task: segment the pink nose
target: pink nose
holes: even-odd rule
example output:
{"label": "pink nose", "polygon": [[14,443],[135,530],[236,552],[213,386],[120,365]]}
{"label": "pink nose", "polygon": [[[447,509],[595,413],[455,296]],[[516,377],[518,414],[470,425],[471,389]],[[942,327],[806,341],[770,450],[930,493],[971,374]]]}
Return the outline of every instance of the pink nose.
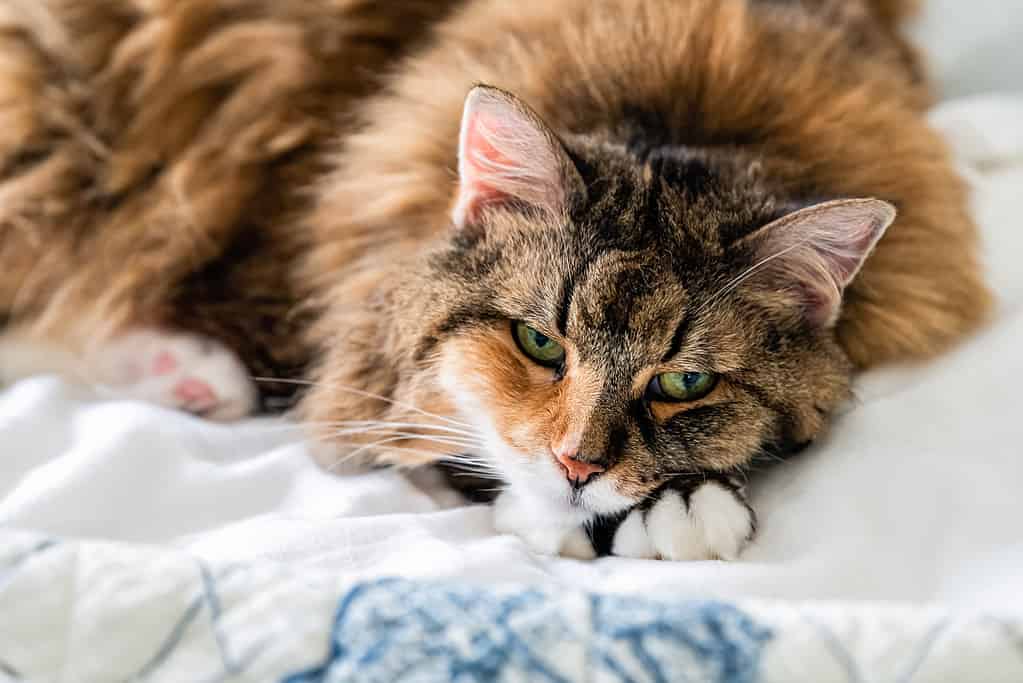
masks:
{"label": "pink nose", "polygon": [[567,478],[574,483],[584,483],[593,475],[604,471],[605,467],[592,463],[580,461],[574,453],[571,455],[565,452],[560,452],[555,455],[557,460],[565,470]]}

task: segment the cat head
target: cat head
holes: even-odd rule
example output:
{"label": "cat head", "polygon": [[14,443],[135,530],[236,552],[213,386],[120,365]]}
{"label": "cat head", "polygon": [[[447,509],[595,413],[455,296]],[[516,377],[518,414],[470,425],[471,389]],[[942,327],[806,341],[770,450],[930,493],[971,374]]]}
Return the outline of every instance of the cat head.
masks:
{"label": "cat head", "polygon": [[828,413],[847,396],[851,366],[833,336],[844,290],[896,214],[892,206],[876,199],[849,199],[794,206],[767,190],[757,163],[730,151],[631,147],[596,138],[556,135],[531,109],[508,93],[480,85],[466,99],[460,138],[458,187],[451,211],[451,236],[408,287],[405,305],[416,322],[415,363],[428,366],[462,420],[473,423],[486,445],[481,454],[510,484],[594,513],[611,513],[631,506],[675,474],[707,470],[732,472],[758,457],[813,440]]}

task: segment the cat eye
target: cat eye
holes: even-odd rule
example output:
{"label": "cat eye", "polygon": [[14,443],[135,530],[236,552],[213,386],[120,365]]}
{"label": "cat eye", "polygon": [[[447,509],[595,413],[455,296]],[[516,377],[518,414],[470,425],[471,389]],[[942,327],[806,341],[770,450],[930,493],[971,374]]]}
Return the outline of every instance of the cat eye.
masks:
{"label": "cat eye", "polygon": [[659,374],[652,379],[648,385],[646,394],[649,400],[669,402],[689,402],[698,400],[706,396],[713,390],[717,383],[717,375],[712,373],[692,372],[674,372]]}
{"label": "cat eye", "polygon": [[535,329],[520,321],[513,321],[512,326],[512,335],[519,348],[525,355],[538,364],[548,367],[558,367],[564,362],[565,354],[564,348],[552,339]]}

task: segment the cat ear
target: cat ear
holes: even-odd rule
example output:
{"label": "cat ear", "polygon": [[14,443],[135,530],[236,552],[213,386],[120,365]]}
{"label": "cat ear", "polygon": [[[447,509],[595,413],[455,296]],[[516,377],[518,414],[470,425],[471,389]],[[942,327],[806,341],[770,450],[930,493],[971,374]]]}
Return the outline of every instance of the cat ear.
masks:
{"label": "cat ear", "polygon": [[582,180],[559,140],[532,110],[514,96],[496,88],[476,85],[466,98],[461,126],[458,163],[459,189],[452,220],[459,229],[476,222],[487,206],[517,203],[556,215],[564,213],[574,193],[583,191]]}
{"label": "cat ear", "polygon": [[742,241],[753,247],[755,272],[752,276],[753,282],[796,295],[810,324],[827,327],[836,322],[841,305],[843,292],[856,275],[876,244],[897,216],[895,206],[877,199],[845,199],[818,204],[787,215],[762,228]]}

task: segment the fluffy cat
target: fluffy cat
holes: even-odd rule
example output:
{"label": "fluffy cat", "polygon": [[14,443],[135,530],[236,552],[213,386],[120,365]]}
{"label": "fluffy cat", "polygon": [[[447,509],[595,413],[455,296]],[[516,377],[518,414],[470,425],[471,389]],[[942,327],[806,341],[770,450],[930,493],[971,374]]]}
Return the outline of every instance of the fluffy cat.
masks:
{"label": "fluffy cat", "polygon": [[309,381],[297,411],[328,445],[319,456],[329,469],[352,457],[409,466],[448,459],[508,484],[495,503],[497,527],[519,534],[540,552],[696,559],[736,557],[756,526],[742,489],[743,471],[761,455],[784,456],[814,440],[848,392],[855,369],[937,353],[981,323],[988,306],[963,187],[923,115],[930,98],[916,57],[894,30],[908,3],[891,0],[547,0],[377,3],[354,0],[70,3],[20,1],[1,13],[0,125],[0,307],[9,320],[0,356],[47,341],[80,373],[132,393],[215,417],[234,417],[255,405],[247,374],[283,380],[259,385],[264,399],[286,393],[291,378]]}

